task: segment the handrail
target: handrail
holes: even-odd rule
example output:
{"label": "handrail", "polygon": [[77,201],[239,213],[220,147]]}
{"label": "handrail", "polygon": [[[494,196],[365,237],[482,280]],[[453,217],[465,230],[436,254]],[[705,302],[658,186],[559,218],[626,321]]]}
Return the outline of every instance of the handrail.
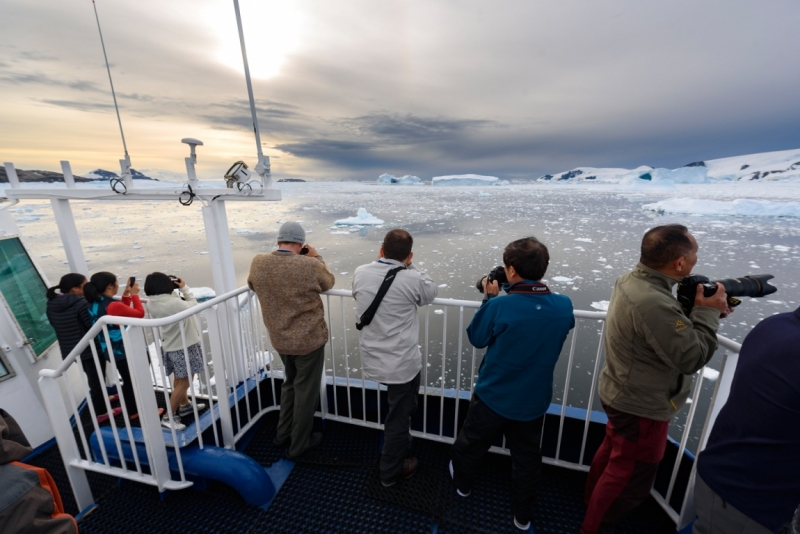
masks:
{"label": "handrail", "polygon": [[[141,319],[118,316],[104,316],[100,318],[56,369],[44,369],[39,372],[40,377],[53,378],[60,377],[98,334],[106,324],[112,324],[129,326],[156,327],[168,325],[182,320],[248,291],[249,286],[243,286],[239,288],[192,307],[177,314],[159,319]],[[453,306],[478,309],[481,305],[481,301],[435,298],[431,305]],[[605,320],[608,313],[602,311],[574,310],[573,315],[577,318]],[[721,347],[738,352],[741,348],[741,344],[723,336],[716,334]],[[352,290],[332,289],[322,293],[322,295],[345,297],[353,297]]]}
{"label": "handrail", "polygon": [[39,372],[39,377],[52,378],[59,378],[73,364],[75,360],[95,337],[101,332],[104,325],[110,324],[130,326],[153,327],[159,327],[168,325],[185,319],[245,292],[249,291],[249,287],[244,286],[187,309],[177,314],[159,319],[142,319],[107,315],[100,318],[90,329],[56,369],[44,369]]}

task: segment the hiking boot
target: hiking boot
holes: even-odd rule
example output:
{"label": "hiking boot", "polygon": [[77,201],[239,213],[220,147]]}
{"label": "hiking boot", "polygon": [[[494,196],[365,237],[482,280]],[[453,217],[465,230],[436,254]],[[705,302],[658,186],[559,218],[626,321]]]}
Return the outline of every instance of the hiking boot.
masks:
{"label": "hiking boot", "polygon": [[[98,423],[103,423],[109,420],[109,415],[110,414],[106,413],[97,416],[96,419]],[[112,409],[112,415],[115,417],[121,414],[122,412],[122,408],[118,407]]]}
{"label": "hiking boot", "polygon": [[402,479],[406,480],[411,478],[416,472],[419,465],[416,457],[411,457],[404,459],[403,468],[399,475],[393,479],[387,481],[381,480],[382,487],[390,487],[395,485],[398,480]]}
{"label": "hiking boot", "polygon": [[[463,497],[467,497],[471,494],[471,490],[469,490],[465,492],[460,489],[456,487],[456,491],[459,496]],[[454,482],[455,484],[454,473],[454,469],[452,459],[449,464],[449,470],[451,478]]]}
{"label": "hiking boot", "polygon": [[[191,402],[184,405],[180,405],[178,411],[178,415],[183,416],[190,415],[188,414],[193,414],[193,410]],[[197,402],[196,405],[198,414],[206,408],[206,404]]]}
{"label": "hiking boot", "polygon": [[173,429],[177,431],[185,430],[186,426],[181,422],[181,417],[174,414],[171,421],[168,415],[164,415],[161,420],[161,426],[162,426],[168,429]]}

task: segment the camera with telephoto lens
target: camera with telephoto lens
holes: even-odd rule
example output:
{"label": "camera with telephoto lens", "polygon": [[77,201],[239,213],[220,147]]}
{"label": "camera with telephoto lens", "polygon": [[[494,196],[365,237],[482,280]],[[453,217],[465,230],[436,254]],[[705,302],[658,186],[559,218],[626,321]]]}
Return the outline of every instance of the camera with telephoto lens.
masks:
{"label": "camera with telephoto lens", "polygon": [[712,281],[707,277],[702,275],[691,275],[683,278],[678,284],[677,297],[687,317],[694,306],[698,284],[703,286],[703,297],[709,297],[715,294],[717,290],[717,282],[723,285],[728,298],[728,304],[732,307],[738,306],[742,301],[735,297],[748,297],[759,298],[776,292],[777,288],[767,282],[775,276],[768,274],[750,275],[736,279],[727,279]]}
{"label": "camera with telephoto lens", "polygon": [[501,286],[508,283],[508,278],[507,278],[505,270],[503,266],[497,266],[493,269],[492,269],[488,275],[478,280],[476,287],[479,292],[483,293],[483,287],[482,283],[485,278],[487,281],[487,285],[495,281],[497,281]]}

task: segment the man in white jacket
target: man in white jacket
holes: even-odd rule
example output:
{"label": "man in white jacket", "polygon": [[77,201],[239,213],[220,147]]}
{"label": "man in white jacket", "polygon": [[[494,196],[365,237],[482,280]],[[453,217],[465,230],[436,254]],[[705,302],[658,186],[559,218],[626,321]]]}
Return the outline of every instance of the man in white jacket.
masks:
{"label": "man in white jacket", "polygon": [[[437,297],[437,287],[429,275],[417,269],[412,263],[413,237],[404,230],[396,229],[388,232],[384,238],[377,261],[358,267],[354,273],[353,294],[359,319],[359,347],[365,377],[387,385],[389,409],[384,422],[384,444],[380,463],[381,481],[385,488],[394,485],[399,479],[412,477],[419,464],[416,458],[410,456],[412,440],[410,433],[411,417],[416,409],[422,364],[419,346],[419,323],[417,307],[430,304]],[[393,271],[394,278],[370,321],[364,318],[385,280],[392,277]]]}

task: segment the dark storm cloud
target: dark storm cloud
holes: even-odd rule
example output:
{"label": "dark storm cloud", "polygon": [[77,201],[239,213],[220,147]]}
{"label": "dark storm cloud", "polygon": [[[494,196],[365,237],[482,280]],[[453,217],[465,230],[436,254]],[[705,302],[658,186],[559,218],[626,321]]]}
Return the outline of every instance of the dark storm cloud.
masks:
{"label": "dark storm cloud", "polygon": [[408,142],[415,144],[422,142],[453,139],[485,126],[492,125],[493,121],[484,120],[454,119],[440,116],[434,117],[420,117],[409,113],[404,115],[384,113],[366,115],[340,121],[342,128],[352,128],[364,135],[376,136],[386,140],[391,143]]}
{"label": "dark storm cloud", "polygon": [[[310,131],[309,123],[313,119],[300,111],[299,107],[291,104],[267,100],[256,100],[256,108],[260,129],[264,134],[303,135]],[[211,112],[203,114],[201,118],[214,126],[236,130],[252,131],[252,117],[248,100],[238,99],[208,105],[206,110]]]}

